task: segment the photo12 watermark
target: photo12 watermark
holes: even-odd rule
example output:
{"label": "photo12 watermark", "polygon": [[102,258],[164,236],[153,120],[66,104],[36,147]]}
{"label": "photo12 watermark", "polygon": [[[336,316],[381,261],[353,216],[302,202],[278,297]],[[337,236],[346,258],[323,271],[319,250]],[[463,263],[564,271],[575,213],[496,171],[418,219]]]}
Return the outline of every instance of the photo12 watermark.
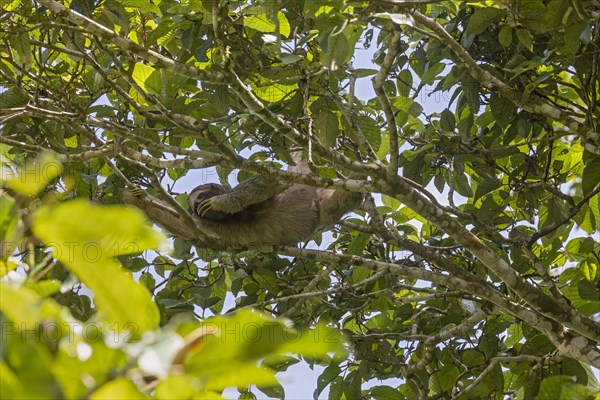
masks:
{"label": "photo12 watermark", "polygon": [[108,344],[117,344],[130,341],[137,337],[139,330],[138,326],[133,322],[122,324],[118,323],[106,324],[99,322],[62,321],[62,322],[51,321],[37,322],[19,322],[3,321],[0,325],[0,339],[1,343],[5,344],[15,340],[22,342],[34,342],[38,343],[47,342],[56,342],[63,341],[74,342],[80,338],[89,343],[93,343],[102,341]]}

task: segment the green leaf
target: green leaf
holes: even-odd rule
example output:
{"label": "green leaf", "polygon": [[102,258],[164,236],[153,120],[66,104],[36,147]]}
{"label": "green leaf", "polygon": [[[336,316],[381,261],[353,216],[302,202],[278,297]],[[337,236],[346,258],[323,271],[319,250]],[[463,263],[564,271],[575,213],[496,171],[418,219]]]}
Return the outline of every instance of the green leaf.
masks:
{"label": "green leaf", "polygon": [[593,282],[595,279],[597,275],[598,264],[596,262],[592,262],[588,260],[584,260],[580,265],[581,270],[583,275],[589,282]]}
{"label": "green leaf", "polygon": [[64,139],[64,143],[67,148],[70,148],[75,149],[79,147],[79,140],[77,135],[73,135],[73,136],[67,138],[66,136]]}
{"label": "green leaf", "polygon": [[172,36],[174,32],[178,29],[178,25],[170,18],[163,18],[159,23],[157,27],[152,30],[149,34],[146,43],[147,45],[156,44],[164,45]]}
{"label": "green leaf", "polygon": [[284,65],[290,65],[302,60],[303,60],[303,58],[297,55],[293,54],[290,54],[284,53],[280,55],[281,61],[282,61]]}
{"label": "green leaf", "polygon": [[267,288],[272,291],[277,291],[277,277],[274,271],[268,268],[264,268],[260,267],[253,271],[252,276],[261,286]]}
{"label": "green leaf", "polygon": [[361,375],[358,370],[354,370],[347,375],[345,379],[345,387],[344,394],[347,399],[357,399],[361,398],[361,387],[363,379]]}
{"label": "green leaf", "polygon": [[369,116],[361,116],[356,117],[355,119],[361,129],[363,134],[369,143],[375,150],[379,148],[382,152],[381,148],[388,145],[390,141],[382,141],[382,131],[378,126],[375,120]]}
{"label": "green leaf", "polygon": [[290,36],[291,30],[290,24],[285,14],[280,11],[277,12],[277,17],[279,24],[279,33],[286,38]]}
{"label": "green leaf", "polygon": [[412,74],[409,69],[404,69],[398,73],[397,81],[398,94],[405,98],[409,97],[411,92],[414,89],[412,88],[413,82],[413,78]]}
{"label": "green leaf", "polygon": [[382,200],[383,204],[391,208],[392,210],[397,211],[401,206],[401,202],[395,198],[384,194],[382,194]]}
{"label": "green leaf", "polygon": [[561,375],[546,377],[541,383],[539,392],[535,398],[535,400],[545,400],[549,399],[564,400],[580,400],[593,399],[596,393],[590,388],[586,388],[583,386],[576,383],[573,377]]}
{"label": "green leaf", "polygon": [[593,191],[600,183],[600,157],[595,157],[590,160],[585,167],[583,171],[582,178],[582,187],[583,195],[586,195]]}
{"label": "green leaf", "polygon": [[152,274],[148,273],[144,273],[140,276],[139,281],[139,283],[143,285],[149,292],[153,292],[152,291],[156,285],[156,282]]}
{"label": "green leaf", "polygon": [[374,399],[379,400],[400,400],[404,398],[400,394],[399,390],[395,389],[390,386],[384,385],[375,386],[370,389],[370,394]]}
{"label": "green leaf", "polygon": [[449,132],[453,132],[456,124],[456,121],[454,115],[450,110],[446,109],[444,109],[441,114],[440,121],[440,127],[445,131]]}
{"label": "green leaf", "polygon": [[[10,335],[3,337],[3,357],[0,363],[0,393],[3,399],[56,399],[63,398],[62,391],[53,375],[54,366],[52,362],[53,356],[44,343],[35,342],[35,338],[42,335],[31,334],[36,330],[35,326],[30,326],[28,331],[22,331],[23,339],[17,340],[10,340]],[[3,336],[7,326],[3,322]]]}
{"label": "green leaf", "polygon": [[4,361],[0,361],[0,397],[4,399],[10,399],[23,398],[23,387],[17,375],[18,371],[14,371],[10,368],[7,365]]}
{"label": "green leaf", "polygon": [[596,224],[594,224],[594,228],[599,221],[600,223],[600,194],[592,197],[589,202],[589,207],[590,213],[594,218],[596,222]]}
{"label": "green leaf", "polygon": [[[540,355],[546,354],[551,351],[555,350],[553,344],[549,341],[547,337],[541,334],[536,334],[533,336],[528,338],[528,339],[523,345],[521,349],[521,354],[525,354]],[[492,338],[488,337],[486,338],[490,340],[495,340]]]}
{"label": "green leaf", "polygon": [[274,355],[268,357],[264,360],[262,364],[267,367],[280,372],[285,371],[291,366],[299,363],[301,361],[297,358],[286,355]]}
{"label": "green leaf", "polygon": [[[460,83],[461,88],[466,101],[473,115],[479,112],[480,104],[480,83],[474,79],[471,75],[465,72],[466,73],[461,80]],[[459,117],[459,125],[463,120],[467,120],[466,118],[461,121]]]}
{"label": "green leaf", "polygon": [[535,31],[544,31],[548,29],[548,28],[545,24],[544,18],[546,14],[546,8],[542,0],[528,0],[520,9],[522,21],[528,29]]}
{"label": "green leaf", "polygon": [[443,171],[439,171],[434,177],[434,184],[437,190],[441,193],[443,192],[446,182],[445,177]]}
{"label": "green leaf", "polygon": [[137,387],[135,384],[126,378],[122,377],[107,382],[92,392],[89,398],[93,400],[116,399],[142,399],[147,398]]}
{"label": "green leaf", "polygon": [[359,38],[362,32],[362,28],[357,24],[348,24],[342,32],[334,32],[329,35],[326,40],[326,45],[321,45],[323,53],[321,58],[321,62],[323,66],[331,70],[336,70],[340,66],[345,64],[351,60],[354,55],[355,45]]}
{"label": "green leaf", "polygon": [[430,379],[432,382],[433,387],[437,389],[436,391],[443,392],[449,392],[454,386],[456,378],[460,372],[456,366],[450,364],[445,366],[440,370],[432,375]]}
{"label": "green leaf", "polygon": [[540,210],[539,229],[541,230],[557,221],[561,220],[565,218],[567,214],[567,204],[559,199],[553,197],[541,205]]}
{"label": "green leaf", "polygon": [[[21,0],[13,0],[12,2],[10,1],[5,1],[1,3],[0,2],[0,7],[1,9],[9,12],[17,9],[20,4],[21,6]],[[1,373],[0,375],[1,377]]]}
{"label": "green leaf", "polygon": [[333,363],[328,365],[318,378],[317,381],[317,387],[313,395],[316,399],[326,387],[337,378],[341,375],[341,371],[340,367],[337,364]]}
{"label": "green leaf", "polygon": [[421,76],[421,80],[423,84],[432,84],[435,80],[436,77],[444,70],[445,66],[445,64],[441,63],[437,63],[432,66],[425,71]]}
{"label": "green leaf", "polygon": [[499,17],[503,16],[506,11],[495,8],[488,7],[484,8],[477,8],[470,18],[467,26],[466,33],[470,35],[476,35],[480,34],[484,31],[496,21]]}
{"label": "green leaf", "polygon": [[384,133],[385,134],[379,135],[379,138],[380,144],[377,151],[377,156],[379,159],[383,159],[389,154],[390,150],[390,148],[389,135]]}
{"label": "green leaf", "polygon": [[16,34],[8,35],[7,36],[11,46],[16,52],[16,61],[23,65],[31,64],[32,55],[31,50],[31,42],[28,31],[22,31]]}
{"label": "green leaf", "polygon": [[322,145],[326,147],[332,147],[336,144],[338,136],[340,135],[339,123],[338,116],[334,113],[328,110],[325,110],[319,114],[315,120],[314,124],[318,138]]}
{"label": "green leaf", "polygon": [[0,110],[14,108],[26,105],[28,100],[24,93],[20,88],[16,87],[11,87],[0,92]]}
{"label": "green leaf", "polygon": [[455,176],[455,183],[454,185],[455,189],[459,194],[468,198],[473,197],[473,192],[468,180],[466,174],[461,174],[463,175]]}
{"label": "green leaf", "polygon": [[338,376],[331,382],[328,396],[328,400],[339,400],[342,398],[344,387],[344,381],[342,377]]}
{"label": "green leaf", "polygon": [[562,368],[561,373],[565,375],[575,377],[577,383],[584,385],[589,385],[590,389],[593,389],[594,383],[596,383],[596,389],[598,389],[597,383],[593,379],[589,379],[587,370],[582,363],[570,358],[565,358],[561,365]]}
{"label": "green leaf", "polygon": [[274,384],[276,385],[268,386],[257,386],[258,390],[265,394],[270,398],[283,399],[285,398],[285,392],[283,387],[279,384]]}
{"label": "green leaf", "polygon": [[15,176],[3,177],[2,178],[10,188],[19,193],[29,196],[34,196],[44,189],[47,185],[58,177],[62,173],[63,167],[61,163],[54,152],[48,151],[40,154],[35,160],[27,162],[19,171],[19,175]]}
{"label": "green leaf", "polygon": [[[598,290],[593,283],[590,283],[589,280],[580,280],[577,284],[578,294],[580,295],[581,299],[598,303],[600,300]],[[594,267],[594,272],[598,271],[597,270],[597,266]]]}
{"label": "green leaf", "polygon": [[276,83],[272,84],[268,84],[268,81],[264,81],[264,83],[259,86],[253,86],[254,91],[257,96],[263,100],[267,101],[272,103],[280,101],[289,96],[298,88],[297,84],[288,85]]}
{"label": "green leaf", "polygon": [[523,29],[517,29],[516,32],[517,38],[519,39],[519,43],[526,49],[530,51],[533,51],[533,39],[531,34],[529,30]]}
{"label": "green leaf", "polygon": [[156,399],[172,399],[174,400],[179,399],[183,400],[193,398],[196,390],[192,377],[188,375],[183,375],[173,374],[162,380],[160,382],[156,388]]}
{"label": "green leaf", "polygon": [[[57,205],[41,207],[34,215],[33,232],[48,245],[53,247],[53,256],[60,260],[88,287],[94,292],[94,300],[106,321],[116,324],[116,330],[128,330],[136,337],[142,332],[156,327],[159,320],[158,311],[147,290],[133,280],[132,276],[121,269],[114,257],[160,247],[166,243],[166,238],[158,232],[151,229],[145,222],[145,216],[137,209],[121,206],[94,206],[83,200],[74,200]],[[123,296],[127,296],[127,305],[123,303]]]}
{"label": "green leaf", "polygon": [[140,62],[137,62],[132,73],[132,77],[137,84],[144,92],[148,93],[157,94],[161,94],[162,90],[162,80],[161,76],[159,72],[153,68]]}
{"label": "green leaf", "polygon": [[489,175],[487,176],[483,176],[478,180],[474,200],[478,199],[484,195],[497,189],[502,185],[501,181],[494,176]]}
{"label": "green leaf", "polygon": [[160,8],[151,1],[141,0],[117,0],[117,2],[121,4],[125,7],[131,8],[139,11],[145,13],[155,13],[158,17],[162,15]]}
{"label": "green leaf", "polygon": [[496,122],[499,124],[502,129],[506,129],[516,112],[516,106],[510,101],[501,96],[496,93],[492,93],[489,105]]}
{"label": "green leaf", "polygon": [[358,68],[353,72],[355,73],[357,78],[362,78],[372,76],[377,74],[379,70],[367,68]]}
{"label": "green leaf", "polygon": [[507,329],[508,337],[505,342],[506,347],[510,348],[511,347],[520,342],[523,338],[523,328],[521,324],[522,323],[514,323]]}
{"label": "green leaf", "polygon": [[271,33],[276,32],[276,24],[270,21],[267,14],[262,14],[252,15],[244,18],[243,23],[245,27],[250,28],[256,30],[260,32]]}
{"label": "green leaf", "polygon": [[370,235],[362,233],[352,239],[348,246],[347,250],[348,254],[363,255],[366,246],[369,241]]}
{"label": "green leaf", "polygon": [[509,47],[510,46],[512,42],[512,37],[513,29],[510,25],[506,25],[501,28],[499,33],[498,38],[500,44],[505,47]]}
{"label": "green leaf", "polygon": [[60,322],[64,320],[65,315],[62,309],[54,300],[50,299],[44,298],[30,288],[24,287],[17,289],[11,287],[5,283],[0,283],[0,309],[9,320],[22,326],[27,327],[34,327],[41,321],[51,321]]}
{"label": "green leaf", "polygon": [[419,117],[423,111],[423,107],[418,103],[411,99],[406,97],[399,96],[393,101],[394,108],[404,111],[415,117]]}
{"label": "green leaf", "polygon": [[575,54],[579,48],[581,44],[581,35],[584,30],[588,27],[588,21],[580,21],[569,25],[565,27],[564,34],[565,45],[564,50],[571,54]]}

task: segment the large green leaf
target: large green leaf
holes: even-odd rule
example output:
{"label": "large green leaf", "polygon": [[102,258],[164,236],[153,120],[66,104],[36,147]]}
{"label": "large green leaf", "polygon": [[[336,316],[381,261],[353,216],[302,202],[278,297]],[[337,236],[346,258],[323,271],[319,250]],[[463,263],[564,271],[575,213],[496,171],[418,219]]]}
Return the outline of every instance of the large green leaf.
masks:
{"label": "large green leaf", "polygon": [[257,365],[257,361],[269,355],[275,354],[298,353],[308,356],[319,357],[328,357],[328,353],[344,354],[343,339],[332,330],[322,327],[302,334],[286,327],[279,321],[251,311],[242,311],[229,318],[218,317],[205,321],[204,328],[207,333],[201,348],[187,359],[185,364],[188,372],[204,379],[208,382],[207,387],[216,390],[233,385],[254,384],[268,386],[276,383],[274,371]]}
{"label": "large green leaf", "polygon": [[[146,225],[144,216],[135,209],[119,206],[110,207],[93,205],[83,200],[75,200],[54,205],[43,207],[34,214],[33,231],[39,238],[52,247],[54,256],[66,264],[73,273],[94,292],[94,299],[105,321],[116,323],[115,330],[127,330],[136,336],[149,329],[156,327],[158,320],[158,312],[147,290],[133,280],[132,276],[121,269],[115,257],[119,255],[135,253],[148,249],[156,249],[164,244],[164,237]],[[124,304],[123,296],[128,298]]]}

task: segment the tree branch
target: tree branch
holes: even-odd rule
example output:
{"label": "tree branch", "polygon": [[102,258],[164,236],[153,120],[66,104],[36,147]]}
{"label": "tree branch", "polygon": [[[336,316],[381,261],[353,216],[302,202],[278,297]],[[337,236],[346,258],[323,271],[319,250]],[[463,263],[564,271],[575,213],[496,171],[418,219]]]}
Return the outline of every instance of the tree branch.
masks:
{"label": "tree branch", "polygon": [[387,79],[393,64],[395,61],[400,50],[400,31],[394,30],[389,40],[389,46],[388,51],[378,72],[372,79],[373,87],[381,105],[385,115],[389,132],[390,152],[390,161],[387,170],[388,178],[393,179],[398,173],[398,159],[399,155],[398,128],[395,119],[395,115],[388,97],[383,89],[383,86]]}

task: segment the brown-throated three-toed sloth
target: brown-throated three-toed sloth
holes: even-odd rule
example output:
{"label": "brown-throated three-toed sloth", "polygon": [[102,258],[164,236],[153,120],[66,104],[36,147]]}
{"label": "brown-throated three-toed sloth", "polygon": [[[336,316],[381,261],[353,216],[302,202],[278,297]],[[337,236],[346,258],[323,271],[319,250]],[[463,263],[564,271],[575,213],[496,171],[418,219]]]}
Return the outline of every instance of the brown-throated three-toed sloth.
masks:
{"label": "brown-throated three-toed sloth", "polygon": [[[272,178],[256,176],[242,182],[232,189],[218,184],[211,183],[198,186],[190,194],[188,200],[193,219],[197,227],[209,240],[198,240],[202,242],[211,242],[218,247],[233,248],[247,248],[278,245],[290,245],[307,240],[319,227],[333,225],[345,214],[358,206],[362,198],[361,193],[319,188],[298,184],[288,185]],[[189,227],[183,223],[180,216],[170,206],[140,190],[126,190],[123,194],[123,202],[138,206],[155,222],[174,234],[193,241],[198,239]],[[296,166],[287,169],[293,172],[304,172],[309,169],[298,162]]]}

